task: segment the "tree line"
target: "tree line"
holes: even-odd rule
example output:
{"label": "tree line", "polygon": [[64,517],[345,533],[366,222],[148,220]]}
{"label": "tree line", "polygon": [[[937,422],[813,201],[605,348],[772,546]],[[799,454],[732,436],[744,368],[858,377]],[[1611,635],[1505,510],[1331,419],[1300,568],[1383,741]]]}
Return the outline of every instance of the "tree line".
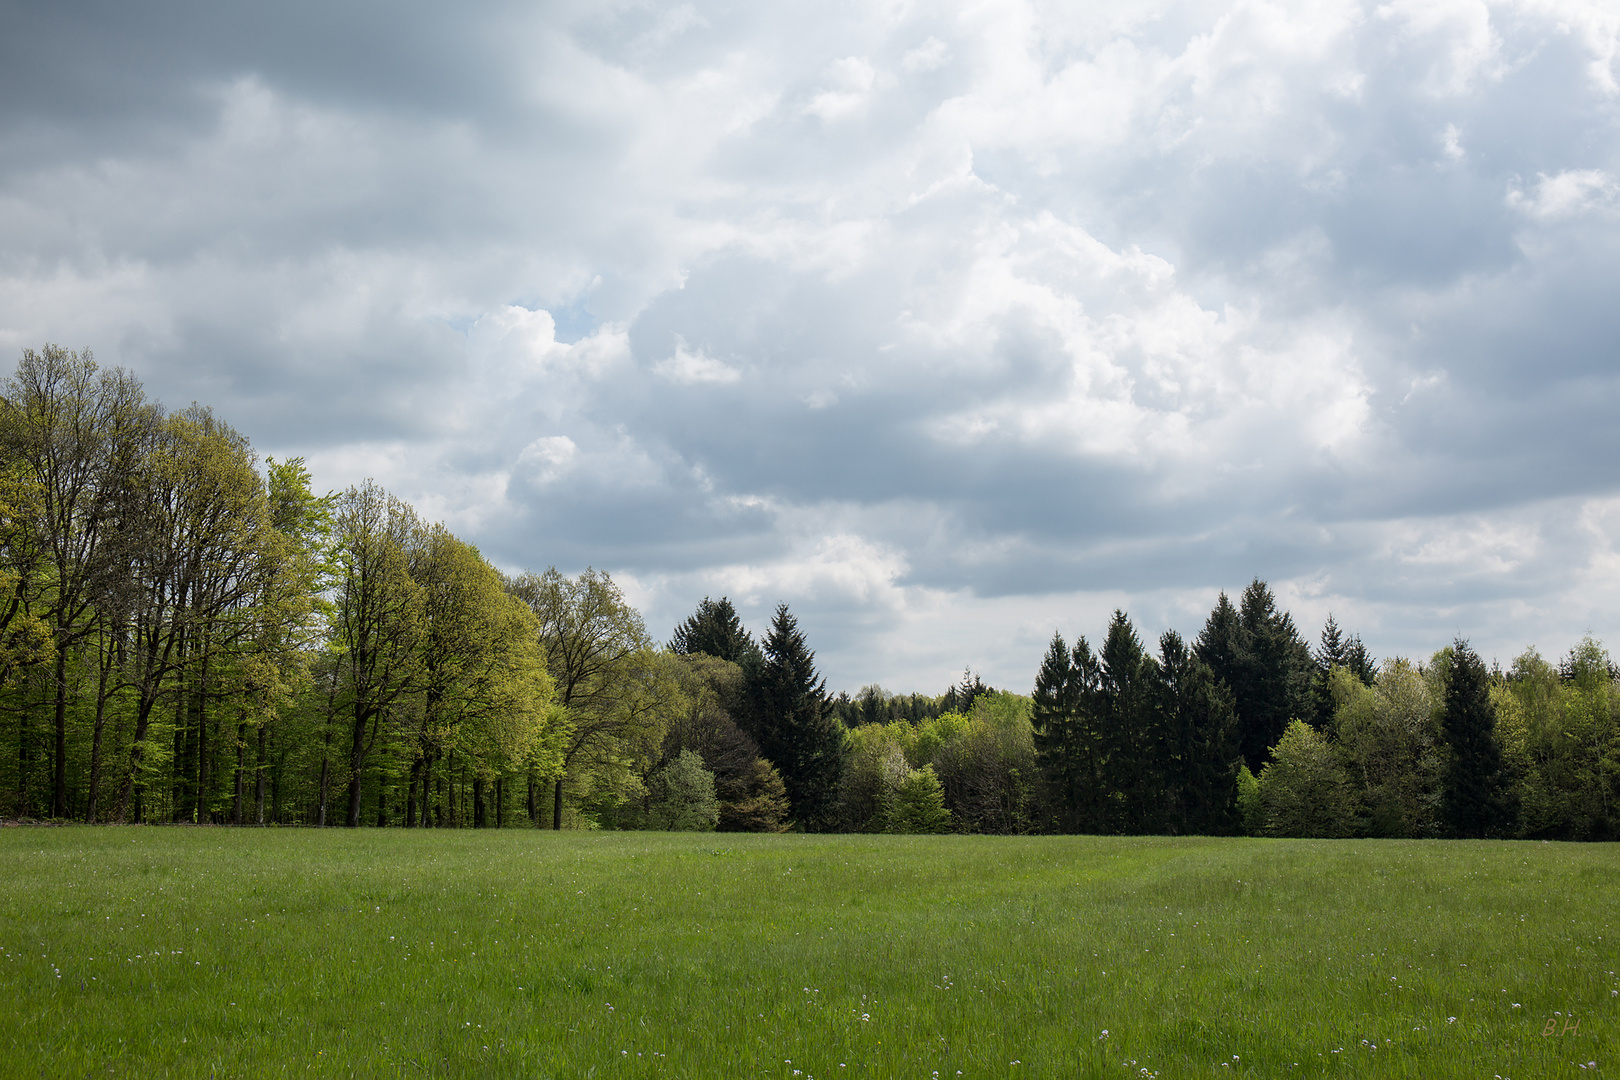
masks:
{"label": "tree line", "polygon": [[125,371],[100,369],[88,352],[28,350],[0,392],[0,797],[18,818],[99,822],[1014,833],[1066,832],[1614,839],[1620,767],[1618,674],[1599,644],[1585,640],[1556,666],[1527,651],[1506,671],[1490,669],[1460,640],[1424,661],[1374,660],[1330,618],[1313,649],[1258,579],[1233,604],[1223,593],[1192,643],[1169,631],[1150,649],[1118,611],[1097,645],[1054,637],[1027,696],[990,687],[970,671],[941,694],[828,693],[803,632],[785,604],[756,641],[727,598],[707,599],[660,645],[606,572],[501,574],[470,545],[371,482],[317,496],[302,459],[258,461],[246,439],[204,406],[169,413]]}

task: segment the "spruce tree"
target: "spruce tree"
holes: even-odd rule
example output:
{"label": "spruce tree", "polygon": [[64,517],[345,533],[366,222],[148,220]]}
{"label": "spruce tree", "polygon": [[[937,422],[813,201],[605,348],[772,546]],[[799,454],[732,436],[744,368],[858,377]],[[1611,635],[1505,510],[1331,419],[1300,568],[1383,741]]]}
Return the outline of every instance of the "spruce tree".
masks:
{"label": "spruce tree", "polygon": [[1315,666],[1308,646],[1300,637],[1289,614],[1276,609],[1274,597],[1266,584],[1257,577],[1245,590],[1236,609],[1223,592],[1199,637],[1195,651],[1232,692],[1237,710],[1240,751],[1251,770],[1257,773],[1292,719],[1312,714],[1311,684]]}
{"label": "spruce tree", "polygon": [[1378,668],[1358,634],[1352,635],[1345,648],[1345,665],[1365,686],[1372,687],[1377,679]]}
{"label": "spruce tree", "polygon": [[836,826],[838,788],[843,766],[844,732],[828,706],[825,684],[816,674],[813,655],[785,603],[777,607],[758,662],[745,668],[745,710],[748,730],[783,778],[795,824],[803,831],[825,831]]}
{"label": "spruce tree", "polygon": [[1332,671],[1336,668],[1342,668],[1350,672],[1367,687],[1372,686],[1375,678],[1374,665],[1358,634],[1346,637],[1330,612],[1322,632],[1319,646],[1315,653],[1315,673],[1312,685],[1312,724],[1319,730],[1326,730],[1333,720],[1335,707],[1331,686]]}
{"label": "spruce tree", "polygon": [[1172,630],[1160,638],[1161,720],[1165,733],[1166,821],[1171,831],[1207,835],[1229,835],[1239,830],[1235,780],[1241,760],[1237,750],[1235,713],[1231,693]]}
{"label": "spruce tree", "polygon": [[1127,833],[1156,833],[1164,827],[1165,741],[1160,707],[1162,679],[1156,661],[1146,653],[1130,619],[1122,610],[1115,611],[1099,656],[1101,663],[1100,695],[1106,735],[1107,779],[1116,810],[1114,828]]}
{"label": "spruce tree", "polygon": [[1489,676],[1479,655],[1460,637],[1453,644],[1445,686],[1442,726],[1451,754],[1441,795],[1441,818],[1450,836],[1476,839],[1506,835],[1512,820],[1507,795],[1501,745],[1496,732],[1496,711],[1489,692]]}
{"label": "spruce tree", "polygon": [[742,624],[733,606],[724,595],[718,603],[705,596],[694,614],[676,629],[669,646],[671,651],[683,655],[704,654],[741,665],[748,659],[757,659],[758,647]]}
{"label": "spruce tree", "polygon": [[1330,683],[1332,672],[1336,668],[1345,666],[1348,650],[1341,629],[1330,611],[1321,633],[1319,646],[1315,654],[1315,670],[1312,688],[1312,709],[1311,724],[1318,730],[1325,730],[1333,719],[1334,705]]}
{"label": "spruce tree", "polygon": [[[1081,817],[1082,791],[1087,785],[1088,757],[1082,736],[1079,709],[1080,681],[1075,675],[1069,650],[1060,633],[1055,633],[1037,675],[1032,697],[1032,725],[1036,759],[1045,779],[1058,830],[1062,832],[1076,832]],[[1076,645],[1077,652],[1086,646],[1083,637]]]}

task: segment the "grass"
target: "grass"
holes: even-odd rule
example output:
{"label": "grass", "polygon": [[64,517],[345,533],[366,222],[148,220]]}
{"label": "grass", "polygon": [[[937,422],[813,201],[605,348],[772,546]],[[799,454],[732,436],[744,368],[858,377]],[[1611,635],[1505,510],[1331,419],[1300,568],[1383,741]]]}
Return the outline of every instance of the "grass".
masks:
{"label": "grass", "polygon": [[11,1076],[236,1076],[811,1077],[1368,1076],[1515,1078],[1620,1075],[1620,850],[1613,845],[1180,839],[803,836],[82,828],[0,830],[0,1074]]}

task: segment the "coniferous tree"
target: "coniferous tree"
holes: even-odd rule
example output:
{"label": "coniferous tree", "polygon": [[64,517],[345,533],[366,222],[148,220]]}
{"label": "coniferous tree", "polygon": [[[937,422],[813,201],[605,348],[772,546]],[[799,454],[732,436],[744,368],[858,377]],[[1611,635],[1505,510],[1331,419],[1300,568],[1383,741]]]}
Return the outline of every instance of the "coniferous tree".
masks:
{"label": "coniferous tree", "polygon": [[1352,635],[1346,644],[1345,653],[1345,666],[1366,686],[1373,686],[1378,676],[1378,668],[1359,635]]}
{"label": "coniferous tree", "polygon": [[1345,636],[1331,612],[1323,627],[1319,645],[1314,655],[1315,669],[1312,684],[1312,715],[1309,721],[1319,730],[1325,730],[1332,721],[1336,706],[1331,687],[1332,671],[1342,668],[1349,671],[1365,685],[1370,687],[1374,680],[1373,664],[1358,635]]}
{"label": "coniferous tree", "polygon": [[1153,833],[1163,828],[1166,747],[1159,706],[1161,678],[1156,661],[1147,654],[1127,614],[1116,609],[1100,652],[1100,692],[1096,699],[1105,736],[1108,785],[1113,796],[1113,827],[1127,833]]}
{"label": "coniferous tree", "polygon": [[946,833],[952,830],[952,816],[946,805],[942,786],[931,765],[925,765],[922,769],[913,770],[899,782],[889,799],[883,814],[884,832],[908,834]]}
{"label": "coniferous tree", "polygon": [[1171,831],[1208,835],[1229,835],[1239,828],[1235,781],[1241,759],[1237,749],[1235,712],[1230,691],[1216,679],[1209,667],[1201,662],[1174,631],[1168,631],[1160,638],[1161,722],[1165,732],[1168,786],[1166,814]]}
{"label": "coniferous tree", "polygon": [[733,605],[725,596],[717,602],[705,597],[694,614],[676,629],[670,643],[670,650],[682,655],[706,654],[741,666],[748,660],[758,658],[759,648],[743,625]]}
{"label": "coniferous tree", "polygon": [[1315,653],[1315,670],[1312,687],[1312,714],[1310,721],[1317,730],[1324,730],[1331,723],[1335,707],[1330,682],[1332,671],[1346,665],[1348,649],[1341,629],[1330,611],[1322,631],[1318,647]]}
{"label": "coniferous tree", "polygon": [[1505,835],[1512,820],[1501,747],[1496,730],[1496,709],[1490,695],[1489,676],[1482,660],[1461,637],[1454,642],[1445,683],[1442,728],[1451,752],[1441,796],[1441,818],[1450,836],[1480,838]]}
{"label": "coniferous tree", "polygon": [[764,756],[778,769],[785,784],[793,818],[800,830],[825,831],[836,826],[838,789],[843,766],[844,732],[828,707],[825,685],[814,668],[814,657],[786,604],[779,605],[764,641],[761,660],[745,670],[745,724]]}
{"label": "coniferous tree", "polygon": [[971,714],[973,702],[982,696],[995,693],[994,688],[987,686],[979,675],[969,669],[965,669],[960,683],[947,689],[941,700],[941,712],[956,712],[965,715]]}
{"label": "coniferous tree", "polygon": [[1033,695],[1032,722],[1036,760],[1044,779],[1055,818],[1053,823],[1059,832],[1099,832],[1105,828],[1107,798],[1103,785],[1106,756],[1101,729],[1096,722],[1096,699],[1099,692],[1099,666],[1084,636],[1077,640],[1071,653],[1060,634],[1055,634],[1036,679]]}
{"label": "coniferous tree", "polygon": [[1249,768],[1257,773],[1292,719],[1312,714],[1311,682],[1315,667],[1308,645],[1300,638],[1290,615],[1276,610],[1274,597],[1264,582],[1257,578],[1245,589],[1238,608],[1222,593],[1199,638],[1196,651],[1233,693],[1238,719],[1240,749]]}

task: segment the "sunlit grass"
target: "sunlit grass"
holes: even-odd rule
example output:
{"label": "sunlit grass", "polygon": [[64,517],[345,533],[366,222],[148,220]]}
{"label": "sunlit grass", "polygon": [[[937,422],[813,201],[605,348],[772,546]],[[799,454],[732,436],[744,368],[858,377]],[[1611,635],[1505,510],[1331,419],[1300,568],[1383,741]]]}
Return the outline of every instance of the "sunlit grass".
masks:
{"label": "sunlit grass", "polygon": [[1535,1078],[1619,1073],[1620,851],[1613,845],[1056,838],[784,836],[458,832],[64,828],[0,830],[0,1071],[7,1075],[260,1076],[278,1074],[575,1077],[946,1077],[1297,1075]]}

